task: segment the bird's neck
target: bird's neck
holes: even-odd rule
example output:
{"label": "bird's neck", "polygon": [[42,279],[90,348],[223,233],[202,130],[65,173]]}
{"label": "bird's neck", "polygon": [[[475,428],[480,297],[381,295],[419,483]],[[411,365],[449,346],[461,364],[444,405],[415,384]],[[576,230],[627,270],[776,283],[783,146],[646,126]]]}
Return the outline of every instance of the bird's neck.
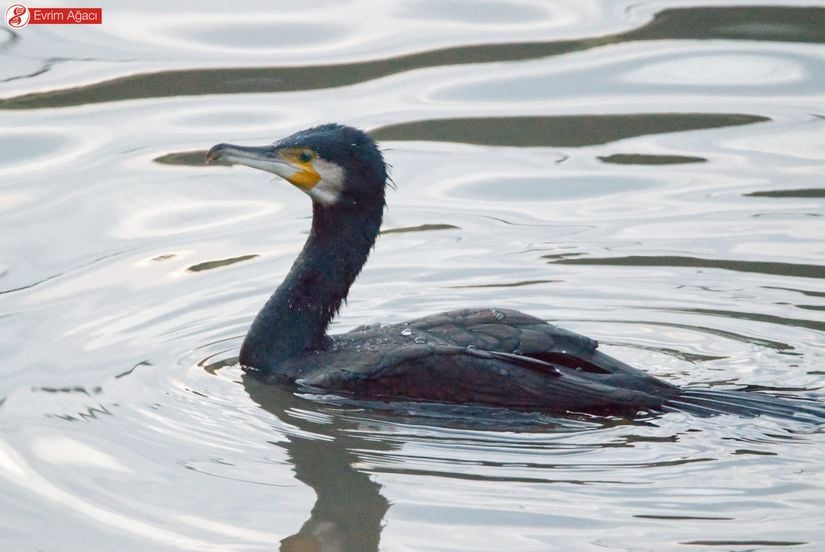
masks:
{"label": "bird's neck", "polygon": [[384,205],[383,201],[378,205],[329,208],[313,203],[313,219],[311,232],[302,250],[285,279],[258,314],[242,344],[239,361],[242,365],[256,368],[265,372],[278,372],[282,363],[286,360],[307,352],[326,348],[328,339],[326,333],[327,327],[347,295],[350,287],[366,261],[380,228]]}

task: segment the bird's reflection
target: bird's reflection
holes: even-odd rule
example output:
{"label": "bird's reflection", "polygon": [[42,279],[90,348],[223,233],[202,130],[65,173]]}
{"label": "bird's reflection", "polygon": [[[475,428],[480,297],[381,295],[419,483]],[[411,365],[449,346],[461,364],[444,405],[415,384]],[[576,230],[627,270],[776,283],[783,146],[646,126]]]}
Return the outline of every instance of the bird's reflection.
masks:
{"label": "bird's reflection", "polygon": [[252,376],[243,375],[243,384],[251,399],[282,421],[300,429],[288,436],[288,443],[284,445],[294,467],[296,478],[313,489],[317,498],[309,518],[297,533],[282,540],[279,549],[284,552],[369,552],[378,550],[383,517],[389,507],[388,501],[380,493],[380,484],[371,479],[369,475],[355,468],[357,457],[354,451],[368,447],[373,449],[383,445],[372,441],[368,443],[355,432],[356,423],[333,414],[327,423],[312,422],[290,413],[300,409],[306,409],[311,403],[286,390],[262,383]]}

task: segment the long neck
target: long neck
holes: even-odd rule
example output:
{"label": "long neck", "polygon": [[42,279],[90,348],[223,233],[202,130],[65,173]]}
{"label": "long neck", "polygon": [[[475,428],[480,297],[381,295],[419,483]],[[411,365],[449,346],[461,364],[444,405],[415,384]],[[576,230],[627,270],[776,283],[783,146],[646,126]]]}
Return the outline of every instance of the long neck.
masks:
{"label": "long neck", "polygon": [[308,239],[286,278],[257,315],[242,345],[239,360],[241,364],[269,372],[278,372],[283,361],[308,351],[322,349],[326,346],[326,329],[348,293],[350,287],[363,266],[374,243],[380,227],[384,205],[383,201],[374,206],[340,207],[328,208],[314,203],[312,228]]}

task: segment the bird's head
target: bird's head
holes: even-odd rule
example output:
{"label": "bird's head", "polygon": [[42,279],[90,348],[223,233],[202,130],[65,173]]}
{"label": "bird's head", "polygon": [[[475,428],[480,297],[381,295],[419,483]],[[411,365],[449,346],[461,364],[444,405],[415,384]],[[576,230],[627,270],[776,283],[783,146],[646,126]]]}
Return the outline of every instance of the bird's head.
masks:
{"label": "bird's head", "polygon": [[383,156],[373,140],[361,130],[337,124],[326,124],[298,132],[267,146],[257,147],[240,146],[222,143],[214,146],[207,152],[207,162],[219,160],[244,165],[272,173],[286,180],[309,195],[315,203],[328,207],[339,206],[356,206],[379,201],[383,205],[387,173]]}

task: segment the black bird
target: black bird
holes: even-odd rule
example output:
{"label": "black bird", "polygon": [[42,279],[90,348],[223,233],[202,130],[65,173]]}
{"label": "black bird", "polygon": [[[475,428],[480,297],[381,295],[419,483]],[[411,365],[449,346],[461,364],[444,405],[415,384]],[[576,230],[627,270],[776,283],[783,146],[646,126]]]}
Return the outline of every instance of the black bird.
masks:
{"label": "black bird", "polygon": [[817,403],[745,392],[679,388],[640,371],[599,351],[597,341],[562,329],[530,315],[502,308],[478,308],[445,312],[398,324],[362,326],[344,334],[327,335],[327,329],[372,249],[381,226],[388,175],[383,155],[368,134],[348,126],[328,124],[301,131],[268,146],[253,148],[220,143],[209,150],[206,161],[228,161],[276,174],[309,195],[314,205],[310,235],[287,276],[255,318],[242,345],[239,360],[246,370],[270,382],[361,397],[494,405],[557,412],[633,415],[641,411],[683,410],[697,414],[727,413],[825,419],[825,408]]}

